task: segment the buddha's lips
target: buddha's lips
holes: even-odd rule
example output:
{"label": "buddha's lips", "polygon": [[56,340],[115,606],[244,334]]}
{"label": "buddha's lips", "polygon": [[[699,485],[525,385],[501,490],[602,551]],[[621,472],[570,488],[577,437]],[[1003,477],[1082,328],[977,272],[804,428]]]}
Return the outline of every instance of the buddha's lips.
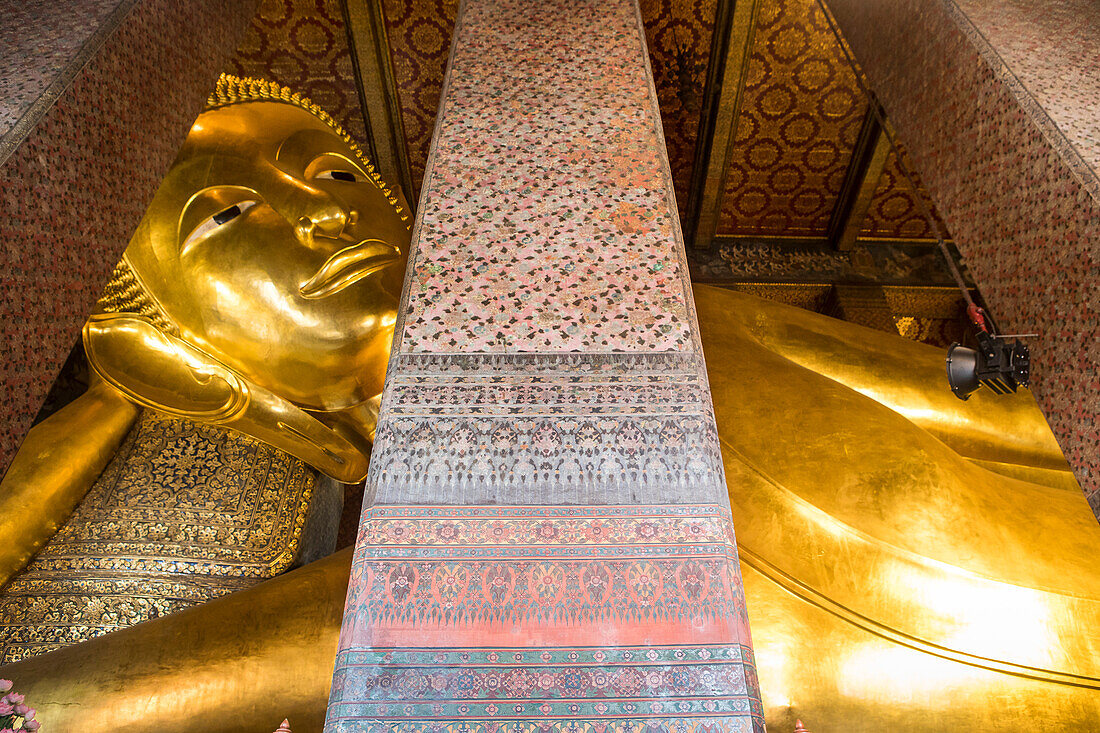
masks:
{"label": "buddha's lips", "polygon": [[398,260],[400,256],[400,250],[395,246],[377,239],[365,240],[341,250],[330,257],[310,280],[300,286],[300,292],[303,297],[311,299],[321,298],[337,292],[367,276]]}

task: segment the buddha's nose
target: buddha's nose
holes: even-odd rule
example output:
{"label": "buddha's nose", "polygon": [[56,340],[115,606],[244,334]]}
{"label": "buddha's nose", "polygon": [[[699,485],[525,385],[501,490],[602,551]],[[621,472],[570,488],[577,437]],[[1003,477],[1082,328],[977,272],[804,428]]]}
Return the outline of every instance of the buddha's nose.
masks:
{"label": "buddha's nose", "polygon": [[344,231],[358,220],[358,211],[352,210],[347,212],[342,211],[334,215],[320,216],[316,217],[306,216],[299,217],[295,226],[295,232],[300,241],[311,247],[318,246],[317,238],[337,239]]}

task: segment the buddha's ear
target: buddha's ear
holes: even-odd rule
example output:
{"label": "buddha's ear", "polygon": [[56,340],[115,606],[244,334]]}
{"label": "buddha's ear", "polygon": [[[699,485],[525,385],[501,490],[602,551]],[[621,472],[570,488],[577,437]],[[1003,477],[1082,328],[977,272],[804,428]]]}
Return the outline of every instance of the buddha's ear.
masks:
{"label": "buddha's ear", "polygon": [[229,369],[184,341],[161,330],[147,318],[136,314],[105,314],[91,316],[83,330],[84,344],[91,367],[109,383],[132,400],[147,407],[201,422],[220,422],[230,419],[247,407],[249,389],[246,382]]}
{"label": "buddha's ear", "polygon": [[225,426],[284,450],[339,481],[354,483],[365,477],[367,459],[352,443],[289,401],[251,382],[203,351],[181,339],[158,328],[150,319],[136,314],[114,313],[92,316],[84,326],[83,339],[90,366],[106,381],[136,403],[153,409],[199,422]]}

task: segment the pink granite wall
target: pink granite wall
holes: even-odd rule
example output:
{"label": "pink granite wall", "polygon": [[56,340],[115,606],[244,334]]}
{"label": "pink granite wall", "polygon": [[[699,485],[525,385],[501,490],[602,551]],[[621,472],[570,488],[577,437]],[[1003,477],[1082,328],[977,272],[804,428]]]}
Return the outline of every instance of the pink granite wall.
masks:
{"label": "pink granite wall", "polygon": [[[0,374],[0,473],[5,471],[57,373],[76,340],[81,327],[152,196],[254,10],[255,0],[204,0],[182,3],[165,0],[144,0],[125,13],[86,15],[83,22],[120,21],[115,29],[91,37],[104,40],[81,69],[79,55],[89,52],[85,45],[73,44],[75,75],[54,104],[38,119],[0,168],[0,341],[3,345]],[[0,65],[0,88],[28,87],[19,80],[34,81],[35,89],[49,90],[53,81],[29,80],[27,64],[6,57]],[[49,22],[48,2],[24,3],[21,18]],[[53,58],[49,73],[66,73],[65,64]],[[8,116],[13,120],[32,105],[26,100]],[[86,39],[88,32],[77,22],[71,30]],[[6,21],[4,34],[21,32]]]}
{"label": "pink granite wall", "polygon": [[1097,177],[1100,94],[1100,5],[1086,0],[1054,0],[1025,4],[1009,0],[892,0],[825,0],[903,141],[1003,330],[1040,333],[1032,343],[1034,392],[1092,504],[1100,511],[1100,343],[1097,331],[1100,320],[1100,182]]}

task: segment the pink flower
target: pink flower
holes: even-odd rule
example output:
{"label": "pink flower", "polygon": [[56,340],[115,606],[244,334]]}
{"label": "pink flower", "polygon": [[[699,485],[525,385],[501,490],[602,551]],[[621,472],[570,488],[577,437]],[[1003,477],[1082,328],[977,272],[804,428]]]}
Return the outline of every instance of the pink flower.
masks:
{"label": "pink flower", "polygon": [[3,728],[5,729],[0,729],[0,733],[16,733],[10,728]]}
{"label": "pink flower", "polygon": [[26,716],[29,709],[26,705],[21,703],[14,706],[13,710],[16,715],[27,717]]}
{"label": "pink flower", "polygon": [[10,691],[13,685],[13,681],[6,679],[0,679],[0,692],[6,692]]}
{"label": "pink flower", "polygon": [[0,702],[0,716],[4,716],[9,715],[13,712],[13,707],[10,703],[4,702]]}
{"label": "pink flower", "polygon": [[24,716],[27,721],[33,720],[37,712],[35,708],[29,708]]}
{"label": "pink flower", "polygon": [[0,698],[0,701],[15,704],[23,703],[25,699],[24,695],[15,692],[11,692],[6,695],[2,698]]}
{"label": "pink flower", "polygon": [[23,729],[27,731],[37,731],[40,726],[40,722],[33,720],[29,720],[24,722]]}

